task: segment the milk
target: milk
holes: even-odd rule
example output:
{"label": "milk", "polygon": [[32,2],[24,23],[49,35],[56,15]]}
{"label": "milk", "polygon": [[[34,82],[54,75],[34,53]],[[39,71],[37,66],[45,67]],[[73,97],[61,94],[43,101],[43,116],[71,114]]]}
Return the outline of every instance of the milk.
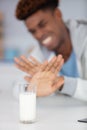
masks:
{"label": "milk", "polygon": [[28,92],[24,93],[20,93],[19,98],[19,107],[20,117],[20,121],[24,123],[31,123],[35,121],[36,115],[36,94],[32,92]]}

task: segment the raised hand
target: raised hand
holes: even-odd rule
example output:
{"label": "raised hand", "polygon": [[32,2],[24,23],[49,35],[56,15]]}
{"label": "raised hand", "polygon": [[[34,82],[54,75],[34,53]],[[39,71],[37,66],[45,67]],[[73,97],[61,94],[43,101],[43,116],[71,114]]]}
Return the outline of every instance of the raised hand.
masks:
{"label": "raised hand", "polygon": [[[20,69],[21,71],[25,72],[30,75],[33,76],[36,72],[38,72],[39,67],[40,69],[41,63],[39,62],[33,57],[31,55],[30,60],[28,59],[25,56],[21,56],[20,58],[17,58],[16,57],[14,59],[15,60],[15,65],[17,68]],[[32,60],[30,61],[30,60]]]}
{"label": "raised hand", "polygon": [[42,64],[35,59],[34,57],[30,57],[30,60],[29,60],[24,56],[19,57],[21,58],[17,58],[13,59],[15,60],[15,63],[16,67],[22,71],[26,72],[27,74],[31,75],[31,77],[41,69],[42,71],[47,70],[51,70],[53,73],[56,69],[56,71],[60,69],[60,67],[58,67],[62,64],[60,64],[63,59],[61,55],[57,56],[56,58],[56,56],[52,58],[52,60],[50,62],[46,61],[44,65],[44,63]]}
{"label": "raised hand", "polygon": [[55,61],[56,56],[55,58],[50,61],[50,63],[49,65],[47,61],[46,61],[42,64],[44,65],[40,67],[38,72],[31,78],[27,76],[25,78],[26,81],[31,82],[31,83],[36,85],[37,87],[37,96],[46,96],[51,94],[57,90],[58,88],[59,90],[62,84],[63,86],[64,80],[64,78],[62,77],[58,77],[57,74],[60,70],[64,62],[64,61],[61,55],[57,57],[56,62]]}
{"label": "raised hand", "polygon": [[[35,84],[37,88],[37,96],[47,96],[53,93],[58,89],[60,89],[60,88],[64,83],[64,78],[62,77],[57,77],[57,75],[56,75],[50,71],[42,71],[44,72],[41,71],[39,72],[37,72],[33,77],[30,82],[31,84]],[[26,77],[24,78],[28,81],[29,80],[28,77]]]}

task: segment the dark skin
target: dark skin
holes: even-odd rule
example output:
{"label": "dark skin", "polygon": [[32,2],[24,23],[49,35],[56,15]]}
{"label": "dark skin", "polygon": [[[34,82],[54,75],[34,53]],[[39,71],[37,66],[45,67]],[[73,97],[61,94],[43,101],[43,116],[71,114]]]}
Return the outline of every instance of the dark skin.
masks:
{"label": "dark skin", "polygon": [[[72,47],[70,37],[69,32],[64,23],[62,19],[62,16],[60,10],[56,8],[55,10],[45,9],[47,10],[40,10],[35,13],[29,17],[25,20],[25,24],[28,30],[33,36],[34,38],[38,40],[39,44],[46,47],[47,49],[55,52],[57,54],[55,55],[62,54],[63,58],[59,57],[56,57],[54,61],[54,58],[50,63],[50,64],[48,63],[47,62],[45,67],[43,62],[42,64],[41,64],[36,61],[35,62],[35,67],[37,64],[37,68],[34,72],[34,67],[35,69],[34,65],[33,68],[34,74],[33,72],[31,78],[27,77],[25,77],[25,81],[26,80],[29,82],[34,83],[36,84],[38,88],[36,89],[38,90],[37,93],[38,96],[45,96],[49,95],[54,92],[58,89],[61,89],[61,87],[64,83],[64,77],[58,77],[57,74],[61,68],[63,64],[64,61],[65,63],[68,59],[72,51]],[[21,59],[23,60],[21,61],[18,59],[17,58],[15,59],[16,65],[20,70],[24,71],[29,74],[31,71],[30,63],[29,60],[22,56]],[[55,70],[55,63],[56,65],[57,66],[59,66],[59,70],[58,67],[56,73],[52,72]],[[41,70],[40,70],[40,67],[45,69]],[[28,64],[30,69],[29,71],[28,66]],[[43,94],[43,89],[45,90]],[[47,68],[46,70],[46,66],[48,66]],[[48,89],[46,89],[47,87],[48,85]],[[57,65],[57,62],[59,64]],[[52,66],[49,65],[52,64]],[[58,60],[59,62],[56,61]],[[47,80],[48,78],[48,82]],[[54,78],[51,78],[52,77]]]}
{"label": "dark skin", "polygon": [[[62,17],[61,13],[59,9],[55,9],[54,12],[49,11],[51,10],[46,10],[45,12],[41,10],[37,12],[30,17],[25,21],[25,25],[27,26],[28,30],[39,42],[41,44],[50,50],[55,51],[56,54],[62,54],[64,58],[65,63],[68,59],[70,55],[72,50],[72,46],[70,37],[69,32],[64,23],[62,19]],[[51,41],[49,45],[43,44],[43,40],[47,38],[47,37],[51,36],[53,40]]]}
{"label": "dark skin", "polygon": [[[71,42],[69,43],[69,42],[65,43],[63,46],[61,46],[58,48],[55,49],[55,53],[56,55],[61,54],[63,56],[64,59],[64,62],[66,62],[70,56],[72,51],[72,45],[70,44]],[[70,38],[70,37],[69,37]],[[70,40],[70,39],[69,40]],[[67,50],[67,51],[66,50]]]}

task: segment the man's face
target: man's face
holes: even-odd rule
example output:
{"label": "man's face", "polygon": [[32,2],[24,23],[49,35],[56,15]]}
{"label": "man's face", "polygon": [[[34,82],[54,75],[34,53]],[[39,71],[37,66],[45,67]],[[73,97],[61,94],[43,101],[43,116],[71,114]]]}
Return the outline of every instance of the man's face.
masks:
{"label": "man's face", "polygon": [[58,10],[57,9],[53,12],[50,10],[45,10],[47,11],[41,10],[40,10],[35,13],[28,18],[26,19],[25,23],[29,31],[35,38],[36,39],[37,39],[40,44],[44,46],[48,49],[50,50],[54,50],[59,47],[62,41],[63,43],[63,26],[62,28],[63,23],[61,18],[58,14]]}

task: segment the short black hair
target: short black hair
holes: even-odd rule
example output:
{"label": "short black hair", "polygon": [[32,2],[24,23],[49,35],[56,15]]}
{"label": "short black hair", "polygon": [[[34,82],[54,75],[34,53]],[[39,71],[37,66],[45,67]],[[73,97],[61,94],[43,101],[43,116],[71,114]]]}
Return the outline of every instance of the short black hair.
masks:
{"label": "short black hair", "polygon": [[30,16],[37,11],[41,9],[47,9],[45,8],[54,9],[59,5],[59,0],[20,0],[17,5],[16,11],[16,15],[17,19],[21,20],[25,20],[26,19]]}

